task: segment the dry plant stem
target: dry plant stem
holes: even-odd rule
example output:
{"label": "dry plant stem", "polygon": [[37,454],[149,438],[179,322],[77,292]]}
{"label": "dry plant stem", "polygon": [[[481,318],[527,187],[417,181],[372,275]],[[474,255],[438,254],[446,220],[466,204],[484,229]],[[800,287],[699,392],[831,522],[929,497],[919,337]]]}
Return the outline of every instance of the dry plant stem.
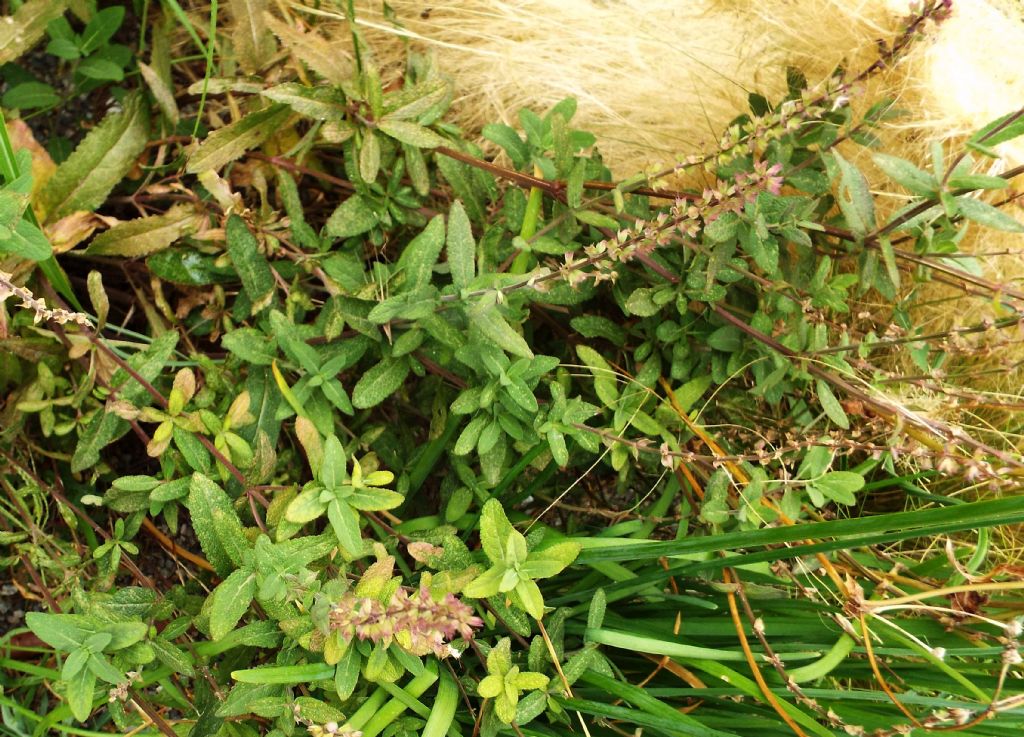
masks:
{"label": "dry plant stem", "polygon": [[868,628],[865,615],[862,610],[859,616],[865,652],[876,681],[892,702],[916,727],[922,727],[920,722],[901,702],[881,673],[877,659],[874,654],[871,638],[871,634]]}
{"label": "dry plant stem", "polygon": [[[740,644],[753,675],[765,699],[792,731],[799,737],[807,737],[806,733],[799,727],[775,696],[764,679],[754,654],[749,645],[739,613],[736,602],[736,598],[731,586],[728,586],[726,593],[732,619]],[[723,568],[723,580],[727,585],[732,583],[731,568]]]}
{"label": "dry plant stem", "polygon": [[[562,683],[565,695],[569,698],[574,698],[571,687],[562,669],[554,648],[542,620],[537,618],[537,623],[550,658]],[[583,731],[586,737],[590,737],[590,733],[581,713],[576,711],[577,716]]]}
{"label": "dry plant stem", "polygon": [[[813,699],[807,696],[796,682],[789,676],[781,659],[774,651],[765,635],[763,626],[759,626],[759,620],[755,614],[746,595],[744,586],[736,569],[731,570],[736,583],[735,593],[738,598],[746,616],[751,625],[753,632],[761,644],[769,661],[773,666],[788,690],[802,703],[826,719],[830,719],[825,709]],[[839,725],[843,724],[840,720]]]}
{"label": "dry plant stem", "polygon": [[[11,464],[30,477],[39,488],[46,491],[59,502],[69,508],[83,521],[87,524],[106,541],[110,540],[110,535],[88,515],[77,506],[72,503],[54,486],[47,484],[30,469],[19,462],[4,449],[0,447],[0,454]],[[136,565],[127,554],[122,551],[121,560],[121,565],[129,571],[141,585],[154,591],[158,591],[157,587]]]}
{"label": "dry plant stem", "polygon": [[195,554],[179,546],[175,542],[156,527],[148,517],[144,517],[142,523],[143,528],[173,557],[179,556],[192,563],[198,567],[209,572],[214,573],[215,571],[212,565],[202,557]]}
{"label": "dry plant stem", "polygon": [[[1024,462],[1017,458],[977,440],[962,432],[956,433],[943,423],[921,417],[901,405],[878,400],[855,386],[846,380],[827,371],[813,363],[806,363],[806,370],[813,375],[841,389],[849,396],[864,402],[883,417],[905,420],[918,429],[945,442],[958,442],[998,459],[1014,469],[1018,474],[1024,472]],[[748,335],[790,359],[800,360],[801,356],[767,335],[757,330],[717,304],[713,309],[721,317]],[[914,438],[929,445],[927,436]]]}

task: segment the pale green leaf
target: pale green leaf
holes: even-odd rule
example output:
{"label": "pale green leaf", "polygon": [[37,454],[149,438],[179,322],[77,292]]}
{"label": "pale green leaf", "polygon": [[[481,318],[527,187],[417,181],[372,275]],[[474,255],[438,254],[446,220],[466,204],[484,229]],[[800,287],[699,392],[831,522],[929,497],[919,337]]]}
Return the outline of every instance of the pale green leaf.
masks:
{"label": "pale green leaf", "polygon": [[246,568],[240,568],[232,573],[220,583],[210,596],[209,617],[210,637],[215,641],[224,637],[233,629],[249,609],[255,592],[256,573]]}
{"label": "pale green leaf", "polygon": [[378,405],[401,387],[411,368],[407,357],[399,358],[385,358],[362,375],[353,390],[352,395],[353,406],[360,409],[365,409]]}
{"label": "pale green leaf", "polygon": [[863,237],[873,230],[876,224],[874,201],[867,181],[863,174],[853,165],[848,162],[837,152],[833,150],[832,155],[839,168],[840,176],[839,190],[837,199],[850,230],[858,237]]}
{"label": "pale green leaf", "polygon": [[835,424],[844,429],[849,429],[849,420],[839,401],[835,396],[828,384],[823,380],[819,379],[816,383],[817,396],[822,407],[826,414]]}
{"label": "pale green leaf", "polygon": [[470,221],[460,200],[455,200],[451,206],[449,213],[447,236],[447,259],[452,279],[456,289],[460,290],[466,287],[476,275],[476,246],[473,236]]}
{"label": "pale green leaf", "polygon": [[1024,232],[1024,225],[1006,213],[980,200],[965,196],[954,198],[960,214],[967,218],[992,229],[1008,232]]}
{"label": "pale green leaf", "polygon": [[338,206],[327,221],[325,228],[326,233],[335,238],[347,238],[364,233],[372,229],[379,221],[378,215],[364,198],[359,195],[352,195]]}
{"label": "pale green leaf", "polygon": [[193,527],[207,558],[219,575],[226,576],[236,567],[242,565],[245,553],[251,547],[242,529],[242,525],[227,495],[221,487],[200,472],[192,475],[186,506],[189,511]]}
{"label": "pale green leaf", "polygon": [[377,129],[389,136],[405,144],[419,148],[433,148],[447,144],[445,139],[430,129],[412,122],[390,119],[386,117],[378,123]]}
{"label": "pale green leaf", "polygon": [[405,273],[405,291],[415,291],[430,284],[434,266],[437,262],[445,241],[445,226],[443,217],[439,215],[433,218],[421,232],[406,245],[398,261],[397,268]]}

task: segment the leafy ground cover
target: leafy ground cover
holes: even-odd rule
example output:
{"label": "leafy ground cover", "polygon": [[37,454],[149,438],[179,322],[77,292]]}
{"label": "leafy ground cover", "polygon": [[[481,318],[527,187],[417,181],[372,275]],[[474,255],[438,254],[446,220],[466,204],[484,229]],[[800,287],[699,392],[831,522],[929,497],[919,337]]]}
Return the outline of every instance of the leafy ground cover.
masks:
{"label": "leafy ground cover", "polygon": [[[574,101],[469,132],[446,122],[452,83],[430,58],[411,54],[403,70],[380,70],[356,26],[346,26],[348,56],[328,44],[319,24],[352,16],[351,5],[151,2],[106,6],[33,0],[15,5],[1,54],[6,126],[0,140],[0,343],[0,530],[11,597],[0,668],[4,733],[334,736],[553,735],[891,735],[932,730],[1015,736],[1024,724],[1019,646],[1021,598],[1011,530],[1024,520],[1014,402],[986,397],[985,424],[966,428],[927,408],[927,399],[975,401],[952,381],[1019,325],[1022,293],[991,281],[958,243],[967,227],[1024,232],[1012,215],[1015,170],[990,173],[993,147],[1024,133],[1024,110],[995,121],[955,148],[936,144],[925,168],[878,149],[891,104],[856,98],[864,83],[899,58],[946,5],[926,2],[871,65],[811,86],[794,70],[786,100],[755,96],[715,150],[692,155],[675,168],[703,186],[659,187],[655,177],[613,182],[593,135],[573,128]],[[992,319],[933,333],[915,323],[915,310],[937,283],[991,303]],[[869,188],[860,161],[884,171],[903,206]],[[60,109],[99,105],[95,124],[68,129]]]}

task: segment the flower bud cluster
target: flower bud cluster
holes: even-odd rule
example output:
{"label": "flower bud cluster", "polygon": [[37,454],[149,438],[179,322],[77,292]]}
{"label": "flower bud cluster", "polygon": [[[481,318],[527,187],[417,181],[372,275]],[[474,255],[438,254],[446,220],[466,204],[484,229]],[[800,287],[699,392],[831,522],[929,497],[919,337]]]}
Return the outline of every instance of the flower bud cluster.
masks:
{"label": "flower bud cluster", "polygon": [[472,609],[450,593],[438,600],[434,599],[428,588],[423,587],[411,596],[405,589],[399,588],[386,605],[373,598],[357,596],[349,591],[332,609],[329,620],[331,629],[339,632],[346,641],[351,641],[353,637],[387,645],[394,641],[411,653],[418,656],[432,653],[440,658],[452,654],[447,642],[457,636],[467,639],[473,638],[473,630],[482,626],[482,620],[474,615]]}

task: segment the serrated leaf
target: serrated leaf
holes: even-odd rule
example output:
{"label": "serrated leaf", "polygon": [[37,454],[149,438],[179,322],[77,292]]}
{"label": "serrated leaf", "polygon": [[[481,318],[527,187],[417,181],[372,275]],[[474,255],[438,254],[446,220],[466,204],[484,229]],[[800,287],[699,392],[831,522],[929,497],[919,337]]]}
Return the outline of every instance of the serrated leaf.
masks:
{"label": "serrated leaf", "polygon": [[228,252],[242,282],[243,289],[250,300],[252,313],[256,313],[270,305],[274,295],[275,282],[270,266],[265,257],[259,250],[259,242],[239,215],[231,214],[226,226],[226,235]]}
{"label": "serrated leaf", "polygon": [[817,396],[822,407],[826,414],[835,424],[844,429],[849,429],[849,420],[841,405],[829,386],[824,380],[819,379],[816,383],[816,388]]}
{"label": "serrated leaf", "polygon": [[447,235],[447,259],[454,286],[459,290],[463,289],[476,276],[476,244],[473,237],[470,221],[460,200],[454,200],[449,212]]}
{"label": "serrated leaf", "polygon": [[189,511],[193,527],[208,560],[220,576],[225,577],[235,568],[242,565],[245,552],[250,546],[228,496],[221,487],[202,474],[194,473],[190,485],[189,495],[185,504]]}
{"label": "serrated leaf", "polygon": [[256,580],[255,572],[246,568],[241,568],[234,571],[223,580],[212,593],[209,611],[209,623],[211,639],[217,641],[227,635],[237,624],[248,610],[255,592]]}
{"label": "serrated leaf", "polygon": [[381,403],[401,387],[410,370],[410,364],[407,358],[386,358],[363,374],[352,391],[352,402],[355,407],[361,409],[369,408]]}
{"label": "serrated leaf", "polygon": [[180,116],[173,90],[159,73],[152,67],[138,60],[137,63],[140,73],[150,90],[161,112],[172,125],[176,125]]}
{"label": "serrated leaf", "polygon": [[265,13],[267,9],[267,0],[228,0],[233,21],[232,28],[233,47],[243,71],[249,74],[255,74],[269,61],[276,51],[274,36],[268,31],[265,20]]}
{"label": "serrated leaf", "polygon": [[142,96],[136,92],[126,97],[122,111],[108,114],[98,126],[90,131],[69,157],[61,164],[40,193],[40,203],[46,214],[46,222],[53,222],[76,210],[93,210],[102,204],[111,191],[124,177],[134,165],[137,157],[143,150],[148,139],[149,127],[148,109]]}
{"label": "serrated leaf", "polygon": [[194,174],[209,169],[216,170],[242,156],[245,152],[258,146],[285,126],[286,121],[291,117],[292,111],[287,105],[273,104],[263,109],[248,113],[239,120],[213,132],[189,156],[186,168],[187,173]]}
{"label": "serrated leaf", "polygon": [[481,334],[507,352],[520,357],[533,358],[534,354],[525,339],[513,329],[501,314],[497,306],[482,301],[469,310],[472,326],[476,328]]}
{"label": "serrated leaf", "polygon": [[960,214],[969,219],[993,229],[1008,232],[1024,232],[1024,225],[1012,217],[985,202],[969,197],[956,197],[955,201]]}
{"label": "serrated leaf", "polygon": [[364,233],[372,229],[379,221],[378,215],[367,201],[359,195],[352,195],[338,206],[327,221],[325,228],[327,234],[335,238],[347,238]]}
{"label": "serrated leaf", "polygon": [[165,249],[181,238],[193,233],[197,226],[197,214],[192,204],[178,204],[162,215],[144,217],[122,222],[95,237],[85,251],[90,255],[101,255],[133,258],[145,256]]}
{"label": "serrated leaf", "polygon": [[18,8],[9,18],[9,22],[0,23],[0,65],[15,60],[34,46],[43,36],[49,23],[63,15],[68,3],[67,0],[29,0]]}

